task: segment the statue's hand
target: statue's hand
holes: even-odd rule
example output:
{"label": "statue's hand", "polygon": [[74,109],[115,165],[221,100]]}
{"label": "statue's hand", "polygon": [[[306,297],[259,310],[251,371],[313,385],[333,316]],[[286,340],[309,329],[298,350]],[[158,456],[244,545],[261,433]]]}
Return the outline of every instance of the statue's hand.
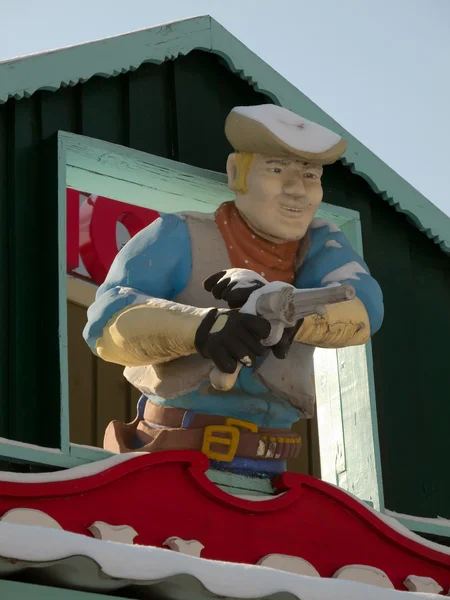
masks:
{"label": "statue's hand", "polygon": [[285,329],[281,338],[279,342],[270,348],[276,358],[281,359],[285,359],[293,342],[298,331],[303,323],[304,319],[300,319],[294,327],[288,328]]}
{"label": "statue's hand", "polygon": [[270,335],[271,325],[267,320],[256,315],[246,314],[233,310],[211,309],[203,319],[197,330],[195,338],[195,347],[202,357],[211,359],[220,371],[231,374],[235,372],[238,362],[250,367],[254,364],[257,356],[263,356],[268,349],[261,342]]}
{"label": "statue's hand", "polygon": [[246,269],[233,268],[216,273],[207,278],[203,283],[203,286],[206,291],[211,292],[214,298],[224,300],[230,308],[241,308],[247,301],[251,293],[267,284],[267,280],[256,272]]}

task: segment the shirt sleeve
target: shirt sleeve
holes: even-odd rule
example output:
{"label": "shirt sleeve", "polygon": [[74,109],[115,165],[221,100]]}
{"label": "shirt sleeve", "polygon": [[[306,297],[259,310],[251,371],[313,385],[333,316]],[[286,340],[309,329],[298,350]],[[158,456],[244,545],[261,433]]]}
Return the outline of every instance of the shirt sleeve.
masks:
{"label": "shirt sleeve", "polygon": [[381,289],[377,281],[371,276],[368,266],[360,256],[354,251],[345,235],[331,222],[324,219],[314,219],[311,226],[311,245],[296,280],[296,287],[303,288],[325,287],[333,283],[347,283],[355,287],[356,295],[364,305],[369,318],[371,335],[380,329],[384,315],[383,297]]}
{"label": "shirt sleeve", "polygon": [[163,215],[141,231],[128,242],[117,255],[104,282],[98,289],[94,303],[89,308],[87,314],[88,320],[82,335],[94,353],[97,341],[103,334],[104,327],[113,316],[128,306],[144,304],[149,297],[153,297],[171,300],[179,294],[186,286],[190,276],[192,264],[189,233],[186,222],[177,215]]}

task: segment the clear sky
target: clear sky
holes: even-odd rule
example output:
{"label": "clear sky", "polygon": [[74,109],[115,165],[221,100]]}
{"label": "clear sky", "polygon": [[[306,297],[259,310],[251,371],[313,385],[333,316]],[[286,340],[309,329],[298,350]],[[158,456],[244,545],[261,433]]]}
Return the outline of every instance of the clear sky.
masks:
{"label": "clear sky", "polygon": [[223,25],[445,212],[450,215],[450,0],[88,0],[0,0],[0,60],[115,35],[186,17],[208,13]]}

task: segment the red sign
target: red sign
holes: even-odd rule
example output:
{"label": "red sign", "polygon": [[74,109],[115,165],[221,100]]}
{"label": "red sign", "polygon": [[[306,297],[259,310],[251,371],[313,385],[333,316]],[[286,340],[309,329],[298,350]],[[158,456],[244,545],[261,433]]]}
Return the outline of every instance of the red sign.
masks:
{"label": "red sign", "polygon": [[88,194],[67,188],[67,272],[77,277],[84,277],[99,285],[103,282],[115,257],[123,244],[156,219],[160,215],[156,211],[100,196]]}
{"label": "red sign", "polygon": [[275,555],[284,560],[290,557],[309,563],[309,575],[314,567],[318,576],[330,578],[342,572],[342,578],[352,579],[348,570],[374,570],[380,585],[406,591],[405,587],[407,578],[430,584],[429,577],[445,591],[450,588],[450,556],[445,548],[421,539],[398,527],[341,489],[307,475],[285,473],[273,482],[279,494],[271,499],[254,501],[233,496],[223,491],[207,478],[205,473],[210,467],[207,457],[198,451],[177,451],[136,454],[125,461],[117,456],[97,462],[95,472],[87,465],[66,471],[61,479],[53,473],[48,481],[34,482],[31,475],[23,475],[20,482],[0,480],[0,516],[7,521],[9,511],[26,510],[54,520],[64,531],[109,540],[114,529],[125,529],[132,534],[129,542],[145,546],[168,547],[181,551],[180,544],[192,544],[196,542],[202,558],[250,564],[268,564],[264,560]]}

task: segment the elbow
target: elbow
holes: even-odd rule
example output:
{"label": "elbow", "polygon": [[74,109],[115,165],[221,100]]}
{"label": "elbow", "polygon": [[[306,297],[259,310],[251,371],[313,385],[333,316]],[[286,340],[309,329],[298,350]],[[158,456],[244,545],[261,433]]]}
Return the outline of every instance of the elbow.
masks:
{"label": "elbow", "polygon": [[304,322],[296,337],[296,341],[325,348],[339,348],[364,344],[370,339],[371,331],[371,327],[368,315],[363,303],[357,298],[344,303],[328,305],[326,316],[313,315],[305,318]]}

